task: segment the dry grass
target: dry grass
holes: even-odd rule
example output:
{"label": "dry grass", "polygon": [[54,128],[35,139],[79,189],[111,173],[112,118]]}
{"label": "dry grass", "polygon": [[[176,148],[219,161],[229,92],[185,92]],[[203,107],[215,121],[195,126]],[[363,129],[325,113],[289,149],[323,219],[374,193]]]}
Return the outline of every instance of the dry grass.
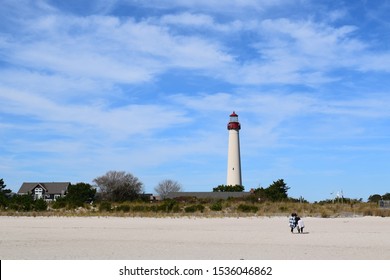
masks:
{"label": "dry grass", "polygon": [[[287,216],[294,212],[303,217],[319,217],[326,218],[343,217],[366,216],[373,216],[390,217],[390,209],[380,209],[376,203],[355,203],[351,204],[343,203],[325,204],[313,203],[277,202],[254,203],[242,201],[221,201],[222,211],[211,211],[213,203],[211,202],[201,204],[205,206],[202,212],[198,211],[191,213],[185,213],[184,208],[193,204],[190,203],[177,203],[173,209],[168,211],[162,210],[158,208],[163,202],[153,204],[145,203],[132,203],[128,202],[121,204],[113,204],[111,211],[99,211],[99,207],[91,207],[72,209],[60,209],[56,210],[52,209],[47,211],[39,212],[0,211],[0,216],[29,216],[33,217],[38,216],[106,216],[129,217],[156,217],[160,218],[169,217],[173,218],[178,217],[241,217],[264,216]],[[246,209],[250,209],[246,212],[242,212]],[[126,205],[129,207],[122,207]]]}

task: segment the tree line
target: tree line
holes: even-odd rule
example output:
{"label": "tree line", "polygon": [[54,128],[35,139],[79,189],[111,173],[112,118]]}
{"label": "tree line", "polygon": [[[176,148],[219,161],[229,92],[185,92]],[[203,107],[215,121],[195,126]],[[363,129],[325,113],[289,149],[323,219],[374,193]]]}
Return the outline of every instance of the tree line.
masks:
{"label": "tree line", "polygon": [[[88,203],[99,202],[111,202],[118,203],[128,201],[149,201],[150,198],[145,196],[143,183],[133,174],[122,171],[108,171],[104,175],[97,177],[93,180],[93,185],[86,183],[78,183],[70,185],[65,196],[58,199],[49,206],[55,208],[72,208],[81,207]],[[48,203],[42,199],[34,200],[33,195],[13,195],[11,190],[7,189],[3,179],[0,179],[0,209],[9,209],[19,211],[41,211],[48,208]],[[247,198],[253,202],[276,202],[280,201],[301,202],[307,202],[303,198],[297,199],[288,196],[289,188],[283,179],[279,179],[270,184],[267,188],[259,187],[250,190],[251,195]],[[178,182],[170,179],[166,179],[159,182],[154,189],[157,194],[164,200],[170,192],[179,192],[183,191],[183,186]],[[213,192],[243,192],[246,187],[238,185],[233,186],[225,185],[220,185],[212,189]],[[376,194],[372,195],[368,198],[368,202],[376,203],[381,200],[390,200],[390,192],[383,195]],[[218,208],[218,204],[214,207]],[[346,203],[349,200],[345,199]]]}
{"label": "tree line", "polygon": [[[98,177],[93,180],[94,185],[81,182],[82,183],[71,184],[68,188],[65,196],[58,198],[52,203],[53,208],[72,208],[81,207],[87,203],[106,201],[115,202],[119,202],[141,200],[150,200],[144,194],[144,187],[142,182],[135,176],[130,173],[122,171],[108,171],[103,175]],[[35,200],[32,195],[13,195],[11,190],[7,189],[3,179],[0,179],[0,209],[9,209],[17,211],[41,211],[47,209],[48,203],[43,199],[39,199]],[[158,183],[155,189],[156,193],[163,199],[171,192],[179,192],[183,190],[181,184],[174,180],[166,179]]]}

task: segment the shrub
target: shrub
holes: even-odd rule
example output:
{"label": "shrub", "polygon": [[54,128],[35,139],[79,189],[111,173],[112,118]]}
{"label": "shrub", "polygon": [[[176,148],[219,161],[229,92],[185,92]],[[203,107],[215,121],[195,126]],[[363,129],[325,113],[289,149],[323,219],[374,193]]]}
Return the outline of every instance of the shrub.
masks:
{"label": "shrub", "polygon": [[136,205],[132,207],[132,211],[137,212],[146,212],[150,211],[150,207],[149,207],[145,205]]}
{"label": "shrub", "polygon": [[195,205],[190,205],[192,206],[188,206],[184,208],[184,211],[187,213],[193,213],[197,211],[195,210],[197,210]]}
{"label": "shrub", "polygon": [[48,205],[46,201],[42,199],[39,199],[34,202],[34,209],[37,211],[46,211],[48,206]]}
{"label": "shrub", "polygon": [[371,209],[366,209],[363,211],[363,215],[366,216],[373,216],[373,210]]}
{"label": "shrub", "polygon": [[198,205],[193,205],[185,207],[184,210],[187,213],[193,213],[199,211],[203,213],[204,209],[205,209],[204,205],[200,204],[196,204]]}
{"label": "shrub", "polygon": [[104,201],[100,203],[99,207],[99,211],[104,212],[102,211],[106,211],[108,212],[112,210],[112,208],[111,203],[107,201]]}
{"label": "shrub", "polygon": [[331,215],[327,212],[329,211],[323,210],[321,213],[321,218],[329,218],[330,216]]}
{"label": "shrub", "polygon": [[240,185],[220,185],[214,188],[213,187],[213,192],[243,192],[245,188],[244,186]]}
{"label": "shrub", "polygon": [[155,205],[151,205],[150,207],[150,211],[153,212],[158,212],[159,210],[159,206]]}
{"label": "shrub", "polygon": [[32,196],[28,195],[17,195],[13,197],[9,206],[10,209],[18,211],[30,211],[33,209],[34,203]]}
{"label": "shrub", "polygon": [[164,202],[159,206],[159,210],[163,211],[164,212],[179,212],[180,210],[179,205],[177,201],[170,199],[166,199],[168,200],[164,200]]}
{"label": "shrub", "polygon": [[123,204],[121,205],[119,205],[116,209],[116,211],[129,212],[131,208],[130,207],[129,205]]}
{"label": "shrub", "polygon": [[219,201],[214,203],[210,206],[210,210],[215,211],[222,211],[223,208],[222,205],[221,201]]}
{"label": "shrub", "polygon": [[52,202],[51,207],[54,209],[58,209],[65,208],[67,206],[67,202],[65,198],[58,198],[56,201]]}
{"label": "shrub", "polygon": [[279,210],[282,212],[287,212],[288,208],[285,206],[279,206]]}
{"label": "shrub", "polygon": [[241,204],[240,204],[237,209],[238,211],[246,213],[252,212],[255,213],[258,211],[258,207],[253,205]]}

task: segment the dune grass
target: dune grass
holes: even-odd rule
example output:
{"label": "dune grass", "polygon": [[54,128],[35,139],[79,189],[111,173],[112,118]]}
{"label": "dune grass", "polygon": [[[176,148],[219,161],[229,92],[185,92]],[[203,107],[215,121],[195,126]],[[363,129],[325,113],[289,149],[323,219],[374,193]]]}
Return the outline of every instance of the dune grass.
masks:
{"label": "dune grass", "polygon": [[367,203],[363,202],[353,203],[310,203],[288,202],[252,202],[235,200],[215,201],[191,201],[181,202],[172,200],[151,203],[141,202],[134,202],[112,203],[106,202],[93,205],[84,205],[84,207],[71,208],[67,207],[56,209],[49,206],[48,210],[42,211],[27,211],[1,210],[0,215],[5,216],[94,216],[135,217],[156,217],[160,218],[169,217],[256,217],[288,216],[293,212],[303,217],[316,217],[329,218],[344,217],[371,216],[390,217],[390,209],[379,208],[376,203]]}

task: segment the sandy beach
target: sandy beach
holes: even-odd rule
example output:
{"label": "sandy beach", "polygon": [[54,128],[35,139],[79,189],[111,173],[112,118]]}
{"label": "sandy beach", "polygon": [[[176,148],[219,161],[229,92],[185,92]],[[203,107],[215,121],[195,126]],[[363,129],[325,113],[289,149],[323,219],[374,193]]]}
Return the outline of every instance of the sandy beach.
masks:
{"label": "sandy beach", "polygon": [[143,260],[163,259],[168,260],[193,260],[234,259],[302,260],[390,260],[390,218],[372,217],[337,218],[304,218],[306,229],[304,234],[291,234],[288,224],[288,217],[218,218],[151,218],[95,217],[0,217],[0,260],[53,260],[57,259],[118,260],[122,259]]}

